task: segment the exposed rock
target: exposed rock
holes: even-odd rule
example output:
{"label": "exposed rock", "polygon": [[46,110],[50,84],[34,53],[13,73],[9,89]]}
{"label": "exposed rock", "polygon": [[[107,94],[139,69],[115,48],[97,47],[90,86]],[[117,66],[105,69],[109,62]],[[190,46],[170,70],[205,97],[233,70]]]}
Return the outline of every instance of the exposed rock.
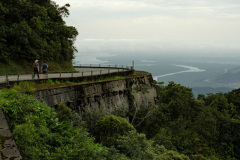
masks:
{"label": "exposed rock", "polygon": [[[106,108],[111,109],[119,107],[129,107],[129,100],[128,98],[129,90],[131,90],[135,98],[134,103],[134,107],[148,106],[155,105],[155,99],[157,95],[155,87],[154,88],[155,84],[151,75],[147,75],[149,76],[145,76],[139,77],[105,82],[101,82],[89,84],[79,85],[68,87],[57,88],[51,89],[38,90],[34,96],[39,100],[43,102],[52,107],[62,102],[65,103],[71,102],[71,108],[77,112],[81,113],[80,107],[91,107]],[[139,85],[141,90],[142,87],[147,92],[136,90]]]}
{"label": "exposed rock", "polygon": [[2,141],[3,144],[2,149],[2,153],[0,153],[0,160],[22,160],[22,158],[18,149],[17,148],[16,144],[13,138],[6,119],[1,108],[0,109],[0,134],[3,138]]}

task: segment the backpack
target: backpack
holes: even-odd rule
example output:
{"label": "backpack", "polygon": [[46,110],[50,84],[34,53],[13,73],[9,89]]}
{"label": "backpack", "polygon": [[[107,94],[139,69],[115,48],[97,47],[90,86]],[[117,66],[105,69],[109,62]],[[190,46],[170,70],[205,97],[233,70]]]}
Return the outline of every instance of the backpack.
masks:
{"label": "backpack", "polygon": [[37,64],[35,62],[33,65],[33,69],[37,70]]}

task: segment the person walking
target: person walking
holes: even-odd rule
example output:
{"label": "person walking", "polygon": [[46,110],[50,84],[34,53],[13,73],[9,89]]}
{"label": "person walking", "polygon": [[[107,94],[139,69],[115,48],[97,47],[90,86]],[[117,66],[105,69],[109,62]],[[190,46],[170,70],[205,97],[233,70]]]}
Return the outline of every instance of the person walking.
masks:
{"label": "person walking", "polygon": [[34,71],[33,78],[34,80],[36,73],[37,75],[39,80],[39,65],[38,60],[34,60],[36,61],[33,63],[33,69]]}
{"label": "person walking", "polygon": [[48,65],[47,66],[46,62],[45,60],[41,67],[41,72],[43,72],[43,78],[47,78],[46,75],[47,75],[47,71]]}

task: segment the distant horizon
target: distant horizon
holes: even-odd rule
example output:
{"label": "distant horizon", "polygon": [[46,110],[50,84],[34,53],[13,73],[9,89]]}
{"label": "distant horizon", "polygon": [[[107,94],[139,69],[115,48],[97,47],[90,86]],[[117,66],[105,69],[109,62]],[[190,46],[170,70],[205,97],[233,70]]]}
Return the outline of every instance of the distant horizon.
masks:
{"label": "distant horizon", "polygon": [[100,1],[96,0],[87,1],[83,0],[53,0],[61,6],[69,2],[70,6],[70,16],[64,19],[67,25],[76,27],[79,33],[75,45],[79,52],[75,55],[79,55],[92,57],[103,54],[111,56],[117,52],[123,54],[147,53],[156,54],[195,54],[236,54],[240,52],[240,1],[224,0],[213,1],[201,0],[192,1],[190,0],[184,0],[182,1],[174,0],[170,2],[166,0],[156,1],[158,0],[143,0],[139,1],[135,0],[130,1],[126,0],[114,0],[110,1],[104,0]]}

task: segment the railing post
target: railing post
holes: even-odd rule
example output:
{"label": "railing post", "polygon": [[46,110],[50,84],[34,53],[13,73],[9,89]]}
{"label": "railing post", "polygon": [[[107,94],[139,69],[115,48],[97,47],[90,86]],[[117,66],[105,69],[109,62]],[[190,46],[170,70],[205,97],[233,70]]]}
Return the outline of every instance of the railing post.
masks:
{"label": "railing post", "polygon": [[6,73],[6,81],[9,86],[9,84],[8,73],[7,75]]}

